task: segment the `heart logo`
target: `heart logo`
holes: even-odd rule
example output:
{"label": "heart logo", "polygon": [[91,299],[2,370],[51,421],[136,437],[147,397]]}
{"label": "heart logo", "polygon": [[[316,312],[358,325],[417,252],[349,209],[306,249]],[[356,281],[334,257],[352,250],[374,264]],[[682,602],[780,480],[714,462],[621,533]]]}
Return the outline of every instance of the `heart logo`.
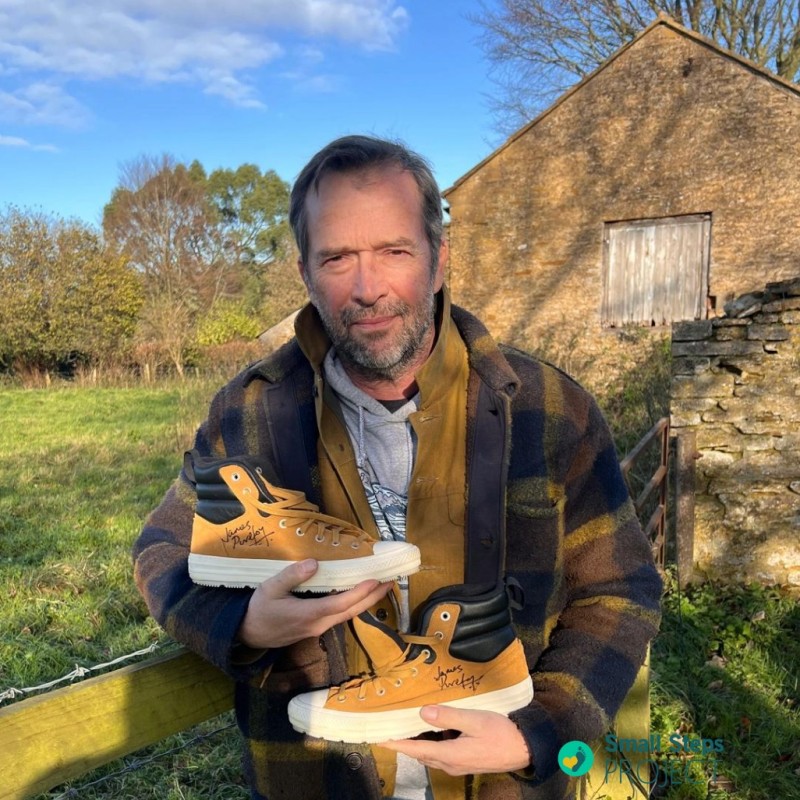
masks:
{"label": "heart logo", "polygon": [[571,778],[585,775],[592,768],[594,761],[594,755],[592,749],[585,743],[579,740],[573,740],[562,745],[558,754],[558,765],[561,770]]}

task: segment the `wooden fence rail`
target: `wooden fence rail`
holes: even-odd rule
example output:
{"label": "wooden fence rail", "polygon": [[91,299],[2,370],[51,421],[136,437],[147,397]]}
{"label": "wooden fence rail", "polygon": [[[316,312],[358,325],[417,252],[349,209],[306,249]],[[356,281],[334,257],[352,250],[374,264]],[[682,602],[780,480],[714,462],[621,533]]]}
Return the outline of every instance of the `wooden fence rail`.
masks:
{"label": "wooden fence rail", "polygon": [[[84,775],[92,770],[233,708],[233,683],[227,676],[194,654],[182,650],[177,653],[156,658],[35,697],[28,698],[0,710],[0,800],[23,800]],[[660,492],[658,506],[645,527],[662,559],[666,512],[666,486],[668,421],[661,419],[621,463],[626,479],[646,448],[654,441],[662,441],[662,461],[635,501],[638,512],[656,489]],[[621,738],[640,740],[649,737],[648,665],[643,666],[615,722],[615,734]],[[610,783],[605,780],[602,744],[596,745],[596,764],[578,788],[580,798],[603,797],[612,800],[628,800],[645,797],[627,780]]]}
{"label": "wooden fence rail", "polygon": [[5,800],[23,800],[85,774],[98,767],[224,712],[233,706],[233,682],[221,672],[197,656],[186,651],[159,657],[35,697],[23,700],[0,710],[0,799]]}

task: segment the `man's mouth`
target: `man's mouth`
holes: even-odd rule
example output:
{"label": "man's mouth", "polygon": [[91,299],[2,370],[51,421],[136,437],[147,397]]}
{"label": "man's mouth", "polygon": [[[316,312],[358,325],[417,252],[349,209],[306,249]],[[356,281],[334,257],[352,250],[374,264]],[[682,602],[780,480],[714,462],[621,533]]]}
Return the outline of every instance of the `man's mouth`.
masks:
{"label": "man's mouth", "polygon": [[379,316],[377,317],[368,317],[355,320],[351,323],[351,327],[363,331],[378,331],[383,330],[391,325],[395,318],[394,316]]}

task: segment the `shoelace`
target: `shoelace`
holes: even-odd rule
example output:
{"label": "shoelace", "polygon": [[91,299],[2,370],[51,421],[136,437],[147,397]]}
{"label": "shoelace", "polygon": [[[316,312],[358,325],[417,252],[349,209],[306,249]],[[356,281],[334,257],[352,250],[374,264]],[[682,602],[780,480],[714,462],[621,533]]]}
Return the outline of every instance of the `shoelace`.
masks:
{"label": "shoelace", "polygon": [[[315,540],[320,543],[324,541],[326,533],[331,533],[331,546],[338,546],[341,544],[339,536],[342,531],[342,526],[331,526],[321,522],[317,518],[297,519],[289,517],[282,517],[279,522],[279,527],[284,528],[290,527],[298,522],[295,531],[298,536],[304,536],[310,527],[316,525],[317,529]],[[354,549],[359,546],[359,539],[351,544]]]}
{"label": "shoelace", "polygon": [[307,500],[304,492],[280,487],[276,487],[269,483],[264,477],[261,468],[257,467],[255,471],[268,493],[277,498],[278,501],[282,503],[286,502],[290,504],[287,507],[307,510],[318,511],[319,507]]}
{"label": "shoelace", "polygon": [[[312,526],[316,525],[317,532],[314,541],[323,542],[327,534],[331,534],[331,546],[341,545],[340,537],[341,533],[354,538],[351,547],[358,550],[362,542],[369,542],[370,538],[367,533],[354,527],[343,525],[342,520],[320,513],[318,506],[307,500],[303,492],[278,488],[271,485],[259,474],[271,494],[277,498],[275,502],[265,503],[255,499],[252,501],[259,511],[279,518],[278,527],[286,529],[293,527],[298,536],[304,536]],[[250,494],[249,489],[244,489],[245,494]]]}
{"label": "shoelace", "polygon": [[[408,647],[394,659],[388,662],[376,673],[363,675],[345,682],[338,687],[337,700],[341,702],[345,701],[349,690],[358,689],[358,700],[365,700],[369,689],[374,688],[376,695],[382,697],[386,692],[386,686],[391,685],[399,688],[402,684],[404,679],[416,677],[419,671],[419,665],[427,660],[435,643],[443,637],[435,635],[423,636],[401,634],[401,638],[408,643]],[[411,648],[413,644],[427,645],[413,660],[407,661]]]}

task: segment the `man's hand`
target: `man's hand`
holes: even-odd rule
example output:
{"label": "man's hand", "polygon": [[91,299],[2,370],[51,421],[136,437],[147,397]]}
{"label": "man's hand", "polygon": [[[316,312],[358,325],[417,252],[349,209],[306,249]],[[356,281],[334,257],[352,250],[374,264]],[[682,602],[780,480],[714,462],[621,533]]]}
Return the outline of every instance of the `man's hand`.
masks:
{"label": "man's hand", "polygon": [[420,717],[438,728],[456,730],[461,732],[457,738],[438,741],[408,739],[381,743],[382,747],[411,756],[426,766],[441,770],[451,775],[459,775],[516,771],[531,766],[531,758],[525,740],[516,725],[504,715],[489,711],[465,710],[436,705],[421,708]]}
{"label": "man's hand", "polygon": [[238,632],[239,641],[254,649],[275,648],[290,645],[305,638],[319,636],[335,625],[352,618],[373,605],[385,596],[391,589],[391,582],[381,583],[374,580],[364,581],[352,589],[338,593],[310,598],[300,598],[291,594],[292,590],[312,576],[318,568],[317,562],[311,558],[290,565],[273,577],[266,580],[257,587],[250,600],[247,611]]}

